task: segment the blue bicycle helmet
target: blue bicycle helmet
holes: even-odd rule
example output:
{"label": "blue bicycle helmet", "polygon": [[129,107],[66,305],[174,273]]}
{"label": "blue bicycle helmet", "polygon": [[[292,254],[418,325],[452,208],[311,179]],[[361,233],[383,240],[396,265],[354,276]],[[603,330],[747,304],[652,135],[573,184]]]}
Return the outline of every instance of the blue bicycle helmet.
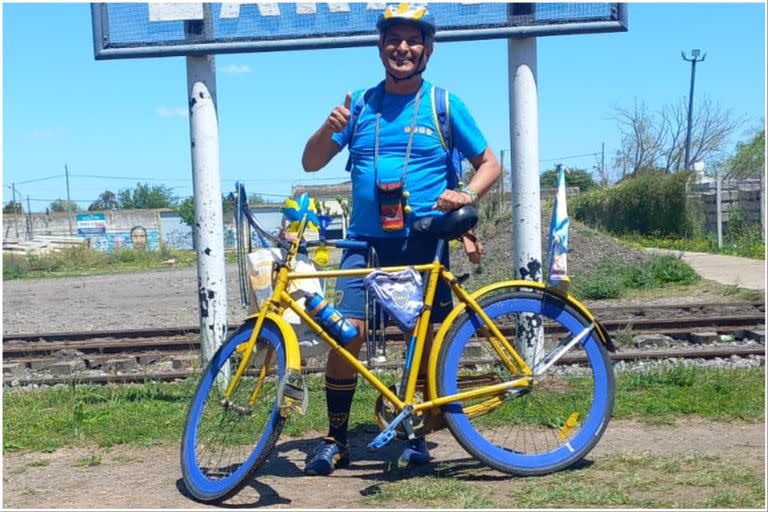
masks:
{"label": "blue bicycle helmet", "polygon": [[423,4],[405,2],[400,4],[388,5],[379,18],[376,25],[378,30],[381,35],[385,33],[388,27],[394,24],[408,24],[416,26],[421,29],[424,37],[425,44],[431,43],[434,39],[436,28],[433,16],[429,12]]}

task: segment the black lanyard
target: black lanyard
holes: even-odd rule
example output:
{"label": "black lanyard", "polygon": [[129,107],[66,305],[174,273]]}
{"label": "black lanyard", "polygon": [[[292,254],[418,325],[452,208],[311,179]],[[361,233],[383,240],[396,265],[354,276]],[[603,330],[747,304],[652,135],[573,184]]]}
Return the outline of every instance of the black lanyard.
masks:
{"label": "black lanyard", "polygon": [[[409,162],[414,135],[416,131],[416,127],[417,123],[419,106],[422,93],[422,86],[420,86],[415,98],[414,111],[411,125],[409,133],[409,138],[407,146],[402,170],[401,183],[405,186],[407,166]],[[376,114],[375,134],[374,155],[374,163],[375,183],[379,185],[378,174],[379,145],[380,125],[380,121],[384,91],[382,86],[381,95],[378,99],[378,106]]]}

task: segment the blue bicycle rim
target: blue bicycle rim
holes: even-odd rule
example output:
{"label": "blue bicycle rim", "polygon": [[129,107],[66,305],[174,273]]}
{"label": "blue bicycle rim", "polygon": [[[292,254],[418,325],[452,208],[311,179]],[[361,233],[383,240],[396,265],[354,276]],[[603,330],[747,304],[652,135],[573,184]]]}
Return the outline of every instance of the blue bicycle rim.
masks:
{"label": "blue bicycle rim", "polygon": [[[525,454],[511,451],[488,442],[462,411],[461,403],[456,402],[449,404],[444,411],[445,415],[450,415],[455,424],[463,433],[466,441],[487,457],[498,461],[506,465],[523,469],[534,470],[551,467],[570,459],[588,447],[590,442],[608,419],[604,417],[609,397],[609,376],[604,365],[599,364],[602,360],[599,342],[594,334],[585,341],[583,348],[590,362],[593,373],[594,391],[593,400],[586,421],[575,437],[563,445],[549,452],[533,454]],[[493,319],[505,314],[520,313],[538,313],[558,322],[573,335],[580,333],[585,327],[571,313],[546,301],[528,298],[511,298],[493,303],[483,309]],[[450,346],[445,359],[445,395],[458,393],[458,373],[462,352],[482,322],[475,315],[471,315],[469,320],[462,325]]]}
{"label": "blue bicycle rim", "polygon": [[[253,331],[253,327],[236,332],[215,356],[209,370],[203,376],[200,384],[192,402],[187,427],[194,429],[185,438],[184,450],[186,455],[187,473],[191,485],[201,494],[212,496],[225,493],[238,484],[244,478],[255,463],[280,418],[276,403],[273,408],[270,419],[261,435],[259,440],[248,458],[229,476],[220,480],[212,480],[206,477],[200,470],[197,460],[195,447],[200,416],[212,385],[220,369],[238,345],[248,341]],[[272,326],[265,322],[258,338],[266,341],[274,348],[277,359],[278,369],[281,379],[285,372],[285,356],[281,337]]]}

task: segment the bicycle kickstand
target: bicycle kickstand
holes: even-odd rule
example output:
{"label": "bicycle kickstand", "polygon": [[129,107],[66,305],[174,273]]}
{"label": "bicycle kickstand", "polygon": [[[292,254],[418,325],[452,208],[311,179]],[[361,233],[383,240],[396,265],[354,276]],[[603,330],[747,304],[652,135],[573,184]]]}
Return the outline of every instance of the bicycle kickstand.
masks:
{"label": "bicycle kickstand", "polygon": [[377,450],[382,448],[392,440],[395,436],[395,430],[399,424],[411,416],[413,412],[413,405],[407,405],[400,414],[393,419],[368,445],[369,450]]}

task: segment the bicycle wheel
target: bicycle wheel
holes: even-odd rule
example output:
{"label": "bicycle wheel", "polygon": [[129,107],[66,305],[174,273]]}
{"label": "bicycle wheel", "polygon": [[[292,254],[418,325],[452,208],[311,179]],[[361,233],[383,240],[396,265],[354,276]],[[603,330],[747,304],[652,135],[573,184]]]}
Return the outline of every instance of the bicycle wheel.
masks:
{"label": "bicycle wheel", "polygon": [[195,498],[207,502],[221,500],[233,495],[246,485],[249,479],[264,462],[274,446],[281,432],[285,419],[279,413],[277,405],[278,385],[285,372],[285,357],[283,341],[278,329],[268,319],[263,325],[246,371],[230,399],[225,401],[224,395],[230,378],[234,376],[241,360],[241,350],[253,332],[255,321],[251,320],[241,326],[216,352],[201,378],[187,414],[181,448],[181,468],[186,487]]}
{"label": "bicycle wheel", "polygon": [[[614,379],[612,365],[605,348],[593,330],[588,336],[568,351],[559,362],[548,369],[532,386],[502,393],[495,396],[450,403],[443,408],[444,417],[454,437],[470,454],[494,468],[507,473],[522,475],[541,475],[562,469],[582,459],[597,443],[606,427],[612,411],[614,398]],[[523,376],[512,374],[492,347],[482,320],[473,313],[463,312],[448,331],[439,353],[437,382],[439,396],[446,396],[477,387],[510,381]],[[532,352],[529,358],[538,361],[557,347],[561,342],[571,340],[591,324],[585,317],[564,301],[533,289],[508,288],[486,295],[478,303],[508,339],[517,347],[518,322],[523,323],[521,312],[542,315],[533,321],[544,320],[545,338],[541,350]],[[533,368],[533,361],[525,361]]]}

